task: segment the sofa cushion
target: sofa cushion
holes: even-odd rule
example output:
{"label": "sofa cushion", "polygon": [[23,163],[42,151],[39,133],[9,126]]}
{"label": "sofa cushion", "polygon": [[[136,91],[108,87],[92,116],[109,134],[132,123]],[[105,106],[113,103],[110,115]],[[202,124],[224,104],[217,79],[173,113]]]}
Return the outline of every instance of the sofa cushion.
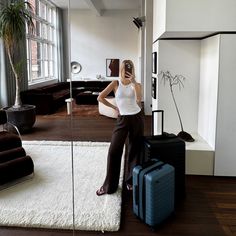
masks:
{"label": "sofa cushion", "polygon": [[69,89],[69,85],[70,87],[69,83],[65,82],[59,82],[61,83],[57,83],[49,85],[44,86],[40,88],[38,88],[39,91],[44,92],[52,93],[57,91],[65,89]]}
{"label": "sofa cushion", "polygon": [[18,158],[8,161],[0,164],[0,185],[2,185],[14,180],[24,177],[33,173],[34,171],[34,165],[32,160],[30,156],[26,156]]}
{"label": "sofa cushion", "polygon": [[0,152],[0,163],[4,163],[4,162],[8,161],[21,157],[26,156],[26,153],[23,147],[19,147],[11,149],[10,149],[3,151]]}
{"label": "sofa cushion", "polygon": [[22,144],[21,140],[19,136],[15,134],[7,132],[8,131],[1,131],[0,134],[0,151],[4,151],[10,149],[20,147],[22,146]]}
{"label": "sofa cushion", "polygon": [[92,104],[90,105],[94,104],[92,105],[98,104],[97,99],[98,95],[97,94],[93,94],[93,91],[86,91],[79,93],[76,97],[76,104],[80,105],[81,104],[88,104],[86,105]]}
{"label": "sofa cushion", "polygon": [[52,94],[54,100],[62,98],[69,96],[70,92],[69,89],[65,89],[57,91]]}

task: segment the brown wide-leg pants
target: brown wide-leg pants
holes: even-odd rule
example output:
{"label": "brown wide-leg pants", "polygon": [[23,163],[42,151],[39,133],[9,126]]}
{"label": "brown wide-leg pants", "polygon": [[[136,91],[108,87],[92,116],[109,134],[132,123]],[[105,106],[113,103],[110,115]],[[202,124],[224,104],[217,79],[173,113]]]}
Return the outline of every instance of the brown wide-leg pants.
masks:
{"label": "brown wide-leg pants", "polygon": [[143,121],[143,117],[142,112],[137,113],[139,114],[131,115],[119,116],[115,127],[112,135],[111,142],[108,153],[107,162],[107,172],[105,180],[103,186],[105,192],[109,194],[116,192],[119,182],[120,171],[122,154],[124,145],[128,135],[128,151],[126,163],[127,165],[127,175],[125,181],[128,183],[132,183],[132,172],[134,166],[140,163],[141,154],[142,150],[142,139],[144,127]]}

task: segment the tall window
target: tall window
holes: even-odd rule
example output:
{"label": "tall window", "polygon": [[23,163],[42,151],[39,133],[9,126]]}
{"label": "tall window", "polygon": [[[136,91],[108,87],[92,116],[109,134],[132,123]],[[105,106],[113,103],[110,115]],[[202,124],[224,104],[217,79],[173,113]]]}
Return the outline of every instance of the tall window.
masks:
{"label": "tall window", "polygon": [[27,0],[32,4],[34,13],[34,19],[35,29],[33,34],[29,34],[27,31],[27,58],[28,72],[29,84],[33,84],[35,83],[42,82],[58,78],[57,61],[57,43],[56,16],[56,7],[48,1],[42,0]]}

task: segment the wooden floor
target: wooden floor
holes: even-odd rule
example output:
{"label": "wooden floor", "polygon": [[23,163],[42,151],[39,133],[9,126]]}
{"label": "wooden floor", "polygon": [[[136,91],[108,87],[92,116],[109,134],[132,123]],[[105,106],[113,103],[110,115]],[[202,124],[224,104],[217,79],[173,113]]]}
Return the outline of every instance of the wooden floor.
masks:
{"label": "wooden floor", "polygon": [[[144,236],[160,235],[179,236],[213,236],[236,235],[236,178],[197,176],[186,176],[186,190],[187,194],[185,199],[177,205],[175,215],[166,222],[154,232],[147,226],[139,221],[132,213],[132,195],[124,189],[123,194],[123,199],[122,210],[121,227],[119,231],[113,233],[105,231],[105,235]],[[31,133],[22,135],[22,140],[77,140],[106,141],[110,141],[111,134],[115,120],[104,117],[79,117],[61,116],[54,115],[38,116],[34,129]],[[66,236],[73,235],[72,231],[68,231],[44,229],[14,228],[0,227],[0,236]],[[77,231],[73,234],[83,236],[92,235],[104,235],[100,232]],[[151,122],[150,117],[145,117],[145,135],[150,134]]]}

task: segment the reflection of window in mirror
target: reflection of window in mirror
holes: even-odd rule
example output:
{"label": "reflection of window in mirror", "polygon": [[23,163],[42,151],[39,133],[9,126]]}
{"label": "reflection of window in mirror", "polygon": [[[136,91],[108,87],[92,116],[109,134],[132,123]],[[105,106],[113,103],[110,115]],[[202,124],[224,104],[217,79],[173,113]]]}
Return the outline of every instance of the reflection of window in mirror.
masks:
{"label": "reflection of window in mirror", "polygon": [[118,77],[119,75],[119,59],[106,59],[106,76],[109,77]]}
{"label": "reflection of window in mirror", "polygon": [[[119,8],[116,0],[102,1],[103,5],[94,0],[87,1],[69,0],[27,0],[35,5],[35,30],[34,35],[27,35],[28,55],[28,63],[29,83],[35,84],[43,81],[36,90],[41,114],[37,114],[37,121],[34,132],[22,135],[24,140],[41,140],[36,142],[41,148],[35,166],[35,176],[41,179],[31,187],[43,191],[37,204],[30,204],[44,210],[46,206],[48,214],[44,214],[50,220],[43,220],[45,235],[50,233],[53,227],[60,229],[52,234],[63,234],[70,235],[71,231],[63,232],[64,229],[72,229],[73,222],[77,234],[92,234],[78,231],[81,230],[100,231],[119,231],[121,208],[127,207],[129,216],[133,222],[131,213],[132,207],[130,199],[126,201],[131,196],[127,189],[122,190],[122,180],[114,200],[114,195],[98,198],[96,191],[100,186],[106,171],[106,161],[112,131],[117,119],[102,114],[97,99],[98,94],[114,80],[118,80],[120,63],[123,58],[131,58],[137,67],[136,74],[137,82],[141,82],[140,74],[142,63],[139,63],[140,51],[139,33],[132,22],[132,17],[139,14],[142,0],[130,1],[119,1]],[[80,71],[81,66],[71,67],[71,60],[79,61],[84,68]],[[119,176],[125,176],[123,162]],[[108,100],[115,102],[113,91]],[[43,161],[43,170],[39,170],[40,166],[38,161]],[[105,79],[97,80],[95,76],[100,74],[99,78],[108,77]],[[48,182],[46,171],[52,177]],[[46,199],[46,203],[40,205],[41,199]],[[130,222],[126,215],[123,222]],[[137,221],[134,228],[140,228]],[[44,194],[48,189],[50,189],[50,194]],[[49,157],[48,151],[51,147],[52,150]],[[118,234],[130,234],[122,231]],[[28,103],[36,101],[32,98]],[[80,72],[79,76],[72,73]],[[45,225],[48,222],[55,225]],[[20,210],[25,213],[23,206]],[[40,230],[35,229],[37,235]],[[26,190],[21,188],[20,193]],[[19,230],[26,232],[25,228]],[[35,155],[30,153],[34,159]],[[128,229],[126,223],[124,228]],[[56,4],[55,9],[52,3]],[[39,147],[33,150],[38,151]],[[124,192],[124,202],[122,198]],[[69,5],[72,10],[68,9]]]}
{"label": "reflection of window in mirror", "polygon": [[[33,34],[23,25],[25,40],[22,45],[17,37],[17,44],[21,46],[19,50],[14,50],[14,61],[19,59],[18,70],[22,69],[21,76],[21,96],[23,104],[36,105],[36,121],[32,129],[18,136],[10,134],[8,143],[0,126],[1,140],[5,140],[3,146],[0,142],[0,147],[4,147],[6,162],[1,172],[6,171],[7,175],[0,176],[0,188],[7,188],[0,192],[0,204],[4,212],[0,220],[1,227],[0,234],[17,235],[36,235],[40,234],[49,235],[57,235],[64,234],[63,230],[73,228],[72,161],[72,120],[67,113],[67,105],[66,100],[72,98],[72,88],[70,83],[66,81],[70,58],[67,42],[70,37],[67,30],[69,26],[68,20],[69,10],[69,0],[63,0],[59,7],[56,0],[49,1],[41,0],[29,0],[24,2],[31,3],[33,11],[34,30]],[[1,37],[0,42],[0,81],[7,86],[1,87],[0,98],[0,109],[4,106],[10,106],[14,104],[15,90],[13,79],[13,75],[8,58],[4,51],[4,46]],[[22,1],[1,1],[2,5],[21,3],[19,7],[23,7]],[[27,113],[24,117],[20,114],[21,119],[28,120],[28,110],[25,109]],[[72,231],[67,231],[66,235],[74,235]],[[30,174],[34,166],[34,174]],[[15,148],[5,148],[9,145]],[[3,153],[0,149],[0,154],[3,158]],[[12,158],[11,162],[6,158]],[[16,31],[12,33],[17,35]]]}
{"label": "reflection of window in mirror", "polygon": [[58,43],[61,44],[62,37],[60,35],[60,31],[62,30],[61,23],[63,19],[62,16],[62,10],[57,7],[54,3],[50,2],[46,2],[43,0],[30,0],[32,5],[34,14],[33,18],[35,29],[32,34],[29,32],[27,32],[27,53],[28,71],[29,85],[34,85],[41,81],[51,82],[55,78],[60,80],[64,80],[58,71],[58,67],[65,64],[60,62],[64,56],[63,56],[58,48]]}

